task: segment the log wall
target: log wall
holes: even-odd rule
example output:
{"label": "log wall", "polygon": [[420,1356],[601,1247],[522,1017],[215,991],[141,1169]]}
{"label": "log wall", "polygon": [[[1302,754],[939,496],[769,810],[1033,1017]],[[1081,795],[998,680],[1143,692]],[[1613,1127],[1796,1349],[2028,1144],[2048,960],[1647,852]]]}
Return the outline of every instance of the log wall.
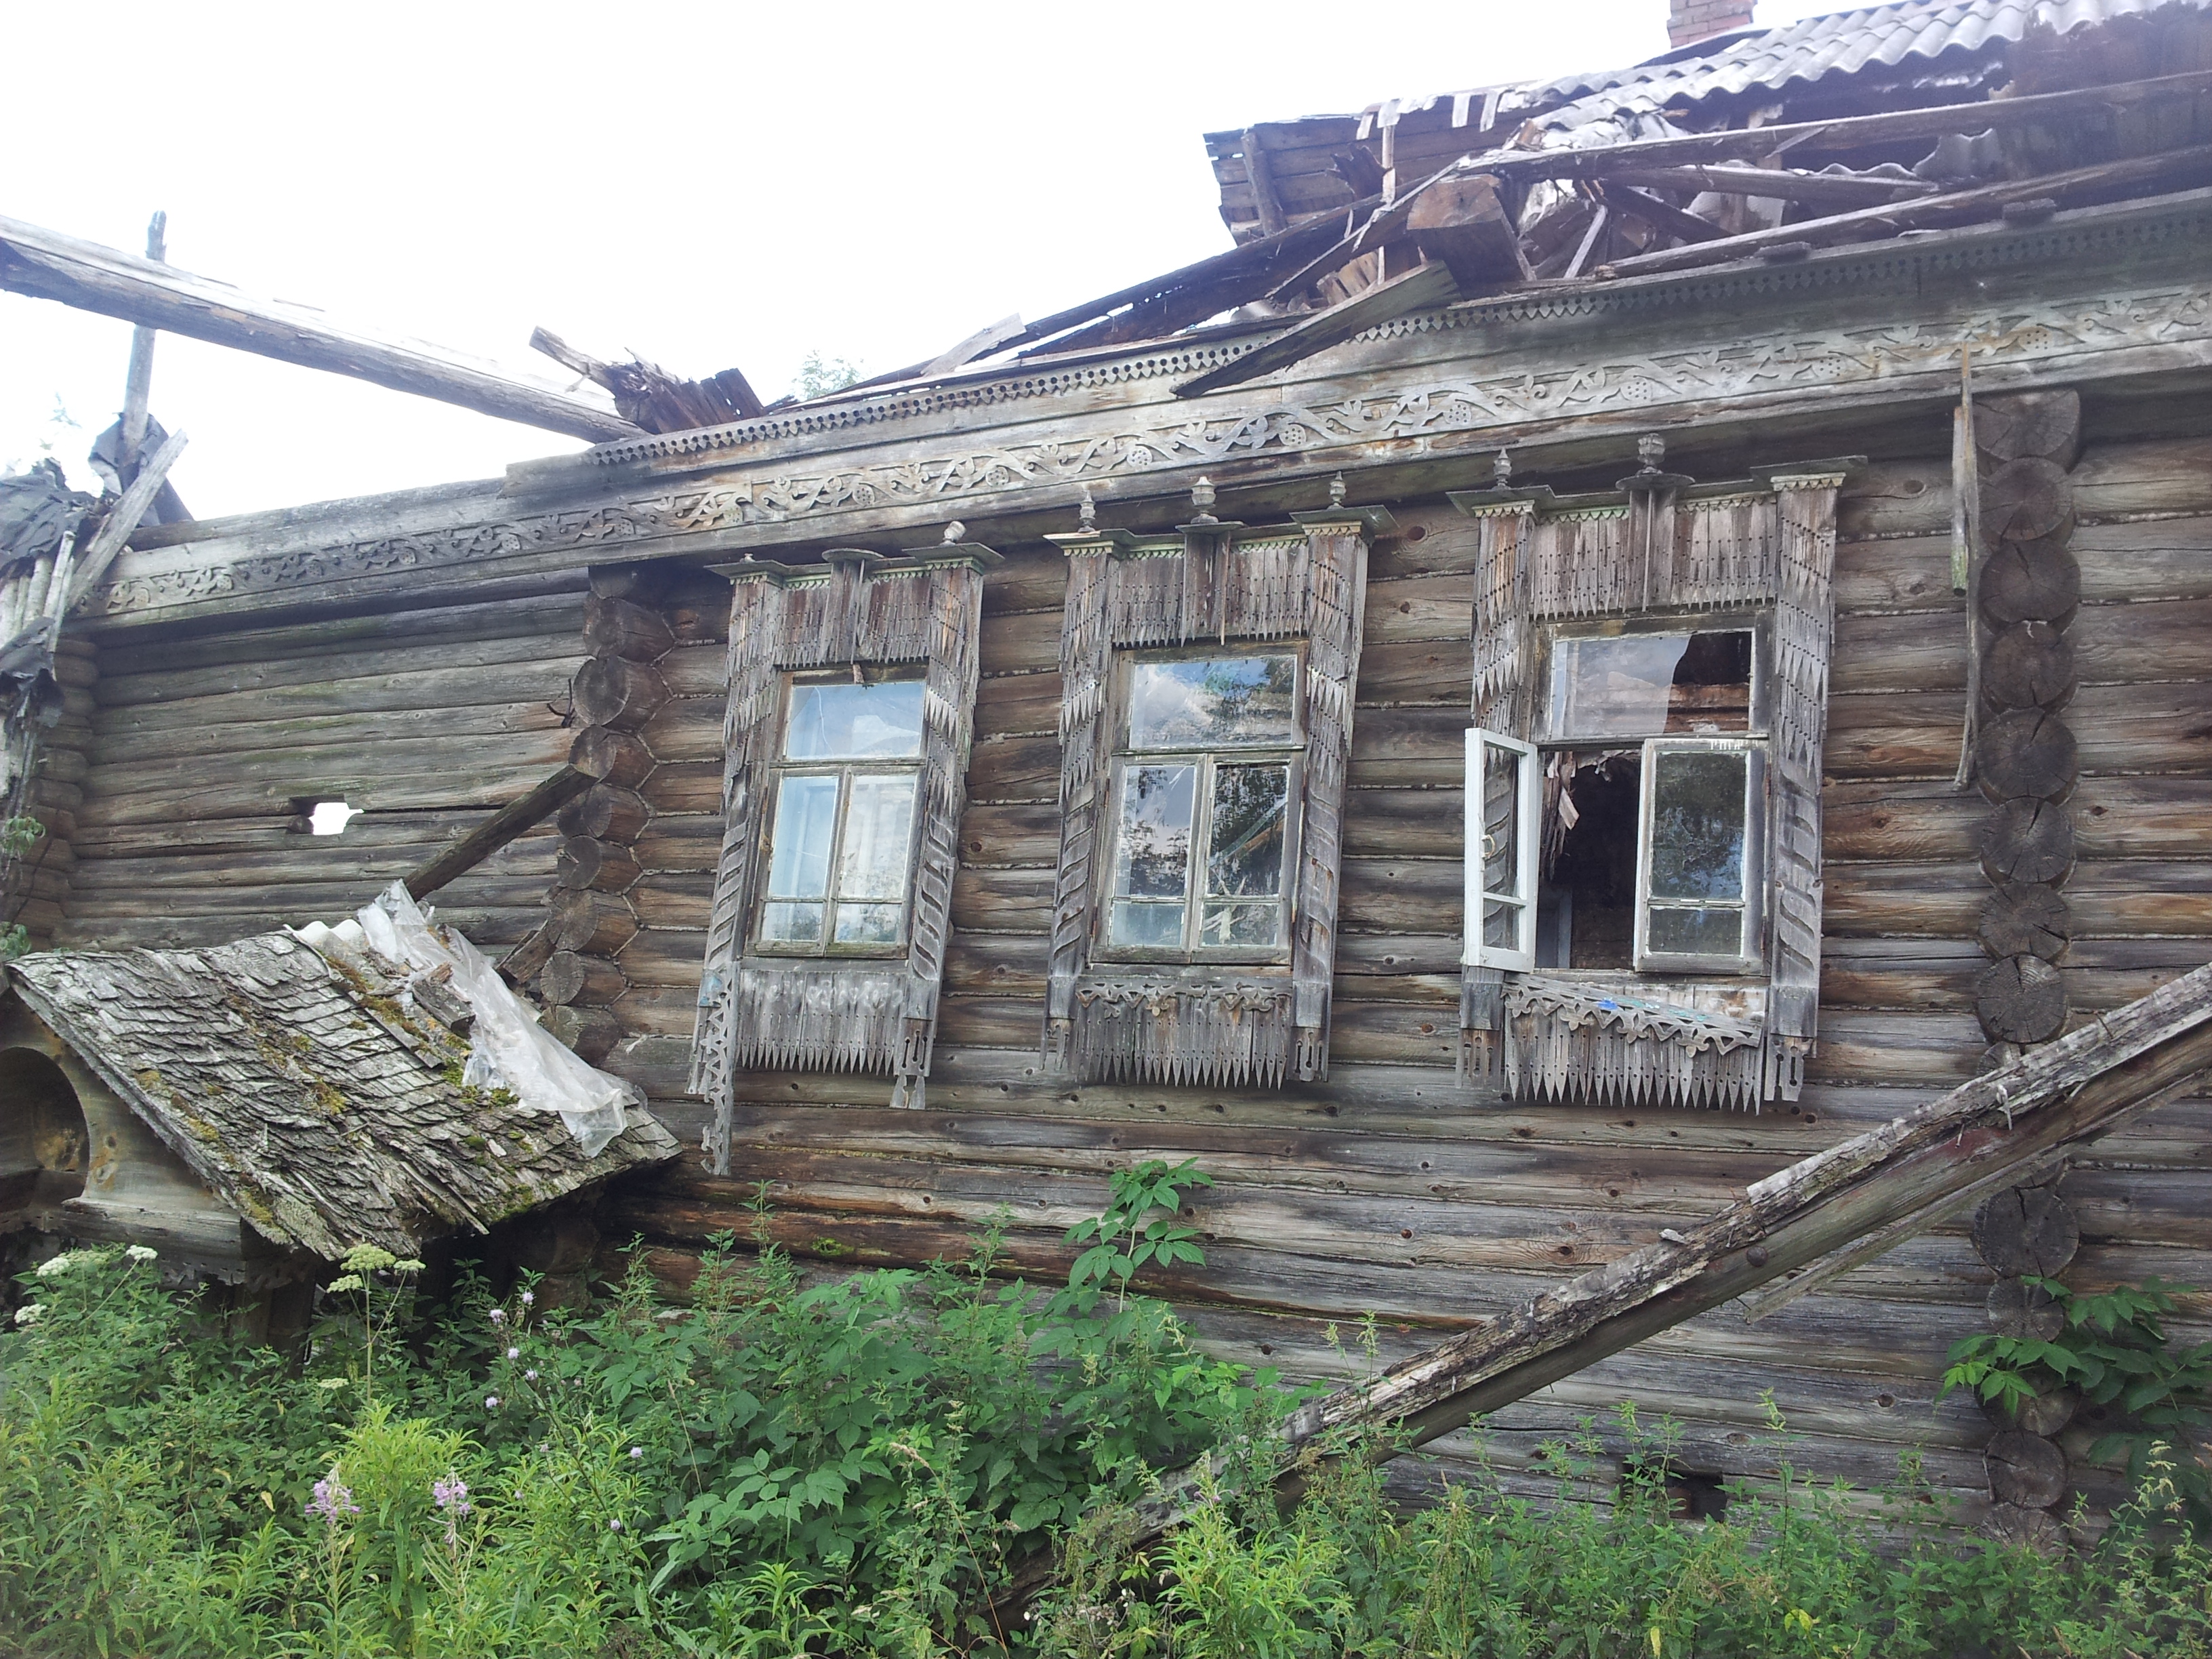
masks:
{"label": "log wall", "polygon": [[[1949,460],[1881,464],[1844,493],[1826,801],[1827,911],[1820,1051],[1802,1100],[1759,1116],[1676,1109],[1522,1109],[1455,1084],[1462,745],[1468,694],[1474,526],[1439,500],[1391,503],[1401,533],[1374,550],[1351,778],[1330,1081],[1275,1094],[1070,1084],[1037,1066],[1057,826],[1060,555],[1018,546],[987,586],[983,672],[939,1053],[924,1112],[890,1110],[888,1083],[807,1074],[750,1074],[739,1081],[731,1178],[717,1182],[690,1158],[626,1194],[609,1232],[644,1234],[675,1273],[710,1232],[744,1229],[754,1182],[770,1183],[777,1234],[802,1256],[835,1264],[904,1263],[963,1251],[975,1226],[1004,1212],[1016,1261],[1055,1273],[1060,1231],[1100,1205],[1108,1169],[1135,1159],[1194,1158],[1221,1182],[1200,1202],[1207,1265],[1163,1284],[1221,1352],[1309,1376],[1358,1371],[1364,1316],[1382,1364],[1460,1322],[1718,1206],[1773,1170],[1972,1076],[1987,1042],[1974,1018],[1986,800],[1954,787],[1967,678],[1964,602],[1950,594]],[[2067,717],[2081,740],[2075,942],[2063,965],[2075,1018],[2091,1018],[2212,957],[2212,492],[2205,446],[2141,443],[2088,453],[2078,473],[2084,604],[2071,629],[2081,685]],[[1762,1396],[1770,1392],[1796,1432],[1796,1463],[1867,1485],[1893,1477],[1900,1449],[1917,1445],[1937,1484],[1979,1495],[1990,1424],[1961,1397],[1935,1402],[1945,1347],[1979,1324],[1990,1273],[1966,1245],[1963,1219],[1752,1324],[1723,1310],[1605,1363],[1494,1419],[1485,1449],[1511,1481],[1541,1479],[1541,1443],[1626,1395],[1681,1419],[1691,1467],[1734,1474],[1771,1467]],[[711,608],[694,598],[670,617],[683,642],[659,664],[673,696],[645,732],[656,758],[630,898],[641,927],[617,957],[627,988],[611,1007],[622,1035],[604,1064],[640,1081],[678,1134],[696,1139],[702,1108],[680,1093],[718,836],[721,650]],[[2097,1149],[2067,1180],[2087,1240],[2069,1279],[2083,1285],[2149,1275],[2212,1285],[2212,1103],[2182,1102]],[[1473,1451],[1464,1436],[1442,1443],[1431,1474]]]}
{"label": "log wall", "polygon": [[[568,684],[586,656],[581,592],[141,641],[126,634],[103,637],[91,705],[60,943],[73,945],[193,945],[314,920],[334,923],[539,782],[568,757]],[[434,896],[441,913],[487,949],[511,943],[537,922],[552,872],[559,838],[550,823],[495,854]],[[362,811],[337,836],[310,836],[299,803],[338,798]]]}
{"label": "log wall", "polygon": [[[676,1276],[709,1234],[746,1228],[754,1182],[769,1182],[778,1236],[821,1265],[897,1264],[965,1252],[978,1224],[1004,1212],[1014,1261],[1042,1274],[1063,1267],[1062,1230],[1100,1206],[1109,1169],[1145,1158],[1196,1158],[1221,1182],[1199,1205],[1207,1263],[1161,1284],[1220,1352],[1305,1376],[1351,1373],[1717,1206],[1780,1166],[1930,1097],[1974,1072],[1986,1042],[1973,1014],[1989,803],[1953,786],[1967,684],[1964,605],[1949,592],[1950,461],[1936,454],[1875,465],[1844,491],[1826,787],[1826,928],[1820,1050],[1802,1101],[1764,1114],[1514,1105],[1456,1083],[1462,744],[1469,684],[1474,526],[1437,497],[1391,502],[1401,533],[1373,550],[1347,809],[1330,1080],[1272,1093],[1073,1085],[1038,1067],[1056,831],[1061,556],[1012,540],[986,586],[982,672],[937,1058],[924,1111],[890,1110],[889,1080],[758,1073],[740,1079],[730,1179],[713,1180],[692,1155],[615,1195],[605,1233],[644,1236]],[[705,1126],[683,1085],[719,836],[726,586],[701,574],[651,595],[667,628],[587,637],[584,571],[571,592],[142,642],[103,637],[59,936],[71,945],[191,943],[346,913],[568,757],[570,680],[590,658],[650,660],[656,703],[624,750],[644,759],[440,895],[444,912],[495,947],[534,927],[550,893],[621,911],[618,926],[573,929],[538,985],[686,1140]],[[2094,423],[2074,477],[2083,602],[2068,629],[2079,686],[2064,717],[2079,738],[2073,944],[2060,964],[2075,1019],[2131,1000],[2212,951],[2212,444],[2100,441]],[[1510,1480],[1539,1480],[1541,1442],[1626,1396],[1682,1420],[1686,1465],[1734,1474],[1771,1466],[1763,1395],[1790,1421],[1797,1466],[1871,1485],[1916,1445],[1939,1485],[1978,1492],[1990,1425],[1966,1401],[1934,1401],[1945,1346],[1979,1322],[1988,1282],[1961,1221],[1749,1324],[1726,1309],[1649,1341],[1498,1416],[1486,1452]],[[2068,1278],[2082,1288],[2126,1278],[2212,1285],[2212,1103],[2182,1101],[2099,1146],[2066,1179],[2086,1240]],[[301,834],[293,802],[325,795],[368,809],[338,838]],[[556,859],[564,840],[595,849],[604,877]],[[1463,1436],[1439,1444],[1442,1469],[1472,1452]]]}

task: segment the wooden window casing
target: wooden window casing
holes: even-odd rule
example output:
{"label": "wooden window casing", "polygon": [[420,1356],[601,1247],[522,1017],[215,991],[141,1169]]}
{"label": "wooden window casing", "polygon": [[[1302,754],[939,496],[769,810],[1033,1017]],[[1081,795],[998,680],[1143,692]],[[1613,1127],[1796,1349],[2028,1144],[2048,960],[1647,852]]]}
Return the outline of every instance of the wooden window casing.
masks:
{"label": "wooden window casing", "polygon": [[[1170,539],[1092,530],[1051,537],[1070,559],[1061,634],[1060,828],[1042,1048],[1046,1069],[1101,1079],[1135,1078],[1217,1087],[1272,1087],[1327,1076],[1345,796],[1362,635],[1368,542],[1395,528],[1382,508],[1331,508],[1292,514],[1293,526],[1258,532],[1202,516]],[[1125,769],[1122,688],[1130,661],[1291,651],[1299,656],[1296,742],[1282,748],[1293,798],[1285,822],[1286,947],[1258,951],[1188,945],[1169,951],[1128,953],[1103,943]]]}
{"label": "wooden window casing", "polygon": [[[1502,1076],[1507,1091],[1569,1098],[1653,1098],[1754,1109],[1765,1099],[1796,1099],[1816,1037],[1820,941],[1820,780],[1832,636],[1836,497],[1852,459],[1766,470],[1743,483],[1706,486],[1658,469],[1656,455],[1611,494],[1560,498],[1547,489],[1504,487],[1454,493],[1452,502],[1477,522],[1472,711],[1475,727],[1547,751],[1629,752],[1641,769],[1632,972],[1551,981],[1469,945],[1462,972],[1461,1061],[1469,1076]],[[1741,926],[1731,951],[1669,951],[1665,918],[1654,941],[1653,912],[1687,909],[1651,892],[1650,797],[1656,768],[1698,745],[1746,756]],[[1685,631],[1752,632],[1748,706],[1706,721],[1668,696],[1661,730],[1554,730],[1550,659],[1557,640],[1617,640]]]}
{"label": "wooden window casing", "polygon": [[[830,549],[819,566],[789,567],[753,559],[715,568],[732,581],[725,737],[724,817],[693,1040],[690,1088],[713,1107],[706,1146],[717,1173],[726,1173],[738,1076],[747,1070],[834,1070],[890,1075],[896,1104],[920,1106],[933,1049],[979,672],[982,576],[1000,557],[981,545],[954,542],[890,559],[860,550]],[[778,791],[784,776],[837,773],[841,806],[854,779],[894,771],[915,777],[899,944],[855,949],[802,948],[759,936]],[[919,754],[888,768],[865,757],[841,757],[832,765],[787,760],[785,738],[793,685],[918,680],[922,689]]]}

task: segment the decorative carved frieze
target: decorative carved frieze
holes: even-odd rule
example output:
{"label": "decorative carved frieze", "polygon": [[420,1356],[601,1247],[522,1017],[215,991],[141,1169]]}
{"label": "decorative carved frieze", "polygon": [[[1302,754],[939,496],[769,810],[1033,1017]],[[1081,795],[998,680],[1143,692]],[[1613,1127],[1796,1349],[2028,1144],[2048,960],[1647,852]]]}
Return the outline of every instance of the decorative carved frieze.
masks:
{"label": "decorative carved frieze", "polygon": [[[1098,412],[1102,430],[1002,445],[960,445],[951,436],[920,439],[884,460],[821,468],[763,459],[750,481],[655,494],[624,502],[208,563],[163,565],[174,553],[126,556],[124,570],[91,603],[108,617],[343,580],[425,572],[563,549],[591,552],[656,538],[810,520],[842,513],[959,505],[963,513],[988,495],[1212,465],[1253,456],[1312,453],[1318,466],[1347,447],[1450,437],[1552,420],[1651,411],[1673,402],[1743,400],[1791,392],[1864,388],[1950,369],[1963,342],[1984,373],[2126,348],[2212,344],[2212,286],[2182,283],[2126,295],[2029,301],[1949,319],[1808,327],[1673,350],[1577,361],[1517,351],[1470,361],[1458,374],[1410,366],[1407,386],[1387,393],[1239,407],[1218,418],[1194,417],[1187,404]],[[1444,325],[1456,313],[1408,321],[1408,331]]]}

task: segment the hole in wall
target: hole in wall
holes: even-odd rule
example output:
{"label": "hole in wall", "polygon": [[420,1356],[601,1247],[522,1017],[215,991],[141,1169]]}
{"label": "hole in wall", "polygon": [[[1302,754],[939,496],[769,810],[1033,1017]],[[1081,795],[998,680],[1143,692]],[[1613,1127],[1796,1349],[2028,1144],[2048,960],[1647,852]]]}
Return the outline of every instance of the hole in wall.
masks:
{"label": "hole in wall", "polygon": [[292,807],[295,820],[292,828],[295,833],[306,833],[319,836],[341,836],[352,818],[362,815],[362,809],[352,808],[342,797],[307,796],[293,798]]}

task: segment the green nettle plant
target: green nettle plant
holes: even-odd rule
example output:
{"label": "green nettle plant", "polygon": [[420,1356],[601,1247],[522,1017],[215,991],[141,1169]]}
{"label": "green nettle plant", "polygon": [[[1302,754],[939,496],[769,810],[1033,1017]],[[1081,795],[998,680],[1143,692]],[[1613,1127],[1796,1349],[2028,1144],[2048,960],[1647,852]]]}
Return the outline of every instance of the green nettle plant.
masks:
{"label": "green nettle plant", "polygon": [[2212,1481],[2201,1458],[2212,1423],[2212,1344],[2171,1345],[2164,1324],[2176,1312],[2175,1288],[2155,1279],[2099,1293],[2078,1292],[2053,1279],[2028,1277],[2024,1283],[2049,1295],[2063,1312],[2063,1327],[2051,1340],[1979,1333],[1952,1346],[1943,1391],[1965,1389],[2009,1413],[2031,1400],[2070,1388],[2090,1407],[2107,1408],[2116,1424],[2088,1449],[2096,1463],[2124,1455],[2130,1480],[2142,1481],[2160,1448],[2181,1449],[2166,1477],[2200,1524],[2212,1524]]}
{"label": "green nettle plant", "polygon": [[[1269,1431],[1296,1393],[1198,1352],[1171,1310],[1136,1288],[1147,1267],[1203,1266],[1184,1208],[1199,1172],[1154,1162],[1117,1176],[1107,1210],[1071,1231],[1076,1261],[1065,1284],[1041,1291],[1006,1277],[995,1230],[963,1265],[836,1274],[804,1270],[761,1237],[750,1255],[719,1240],[680,1305],[668,1301],[639,1253],[596,1311],[546,1314],[527,1281],[501,1297],[467,1276],[440,1309],[425,1308],[415,1265],[366,1247],[349,1255],[304,1352],[281,1356],[238,1344],[195,1298],[163,1289],[149,1249],[73,1250],[19,1278],[22,1303],[0,1341],[0,1650],[46,1659],[88,1656],[705,1659],[1014,1652],[1058,1659],[1297,1659],[1332,1655],[1685,1659],[1942,1659],[1975,1648],[2035,1659],[2212,1658],[2212,1559],[2188,1522],[2189,1458],[2148,1445],[2137,1496],[2090,1555],[2063,1562],[1947,1529],[1941,1504],[1910,1466],[1880,1502],[1793,1474],[1731,1488],[1725,1520],[1678,1521],[1666,1483],[1680,1447],[1626,1412],[1606,1437],[1589,1426],[1530,1465],[1453,1485],[1413,1511],[1392,1501],[1372,1446],[1343,1440],[1302,1469],[1303,1500],[1277,1509]],[[2158,1288],[2083,1314],[2067,1354],[2144,1353],[2169,1304]],[[1168,1538],[1139,1550],[1133,1515],[1159,1475],[1212,1448],[1207,1502]],[[2100,1362],[2167,1394],[2112,1396],[2138,1413],[2191,1410],[2196,1381],[2173,1358]],[[1026,1618],[1000,1600],[1011,1566],[1047,1546],[1059,1549],[1059,1586]],[[2015,1370],[2051,1356],[1990,1353]]]}

